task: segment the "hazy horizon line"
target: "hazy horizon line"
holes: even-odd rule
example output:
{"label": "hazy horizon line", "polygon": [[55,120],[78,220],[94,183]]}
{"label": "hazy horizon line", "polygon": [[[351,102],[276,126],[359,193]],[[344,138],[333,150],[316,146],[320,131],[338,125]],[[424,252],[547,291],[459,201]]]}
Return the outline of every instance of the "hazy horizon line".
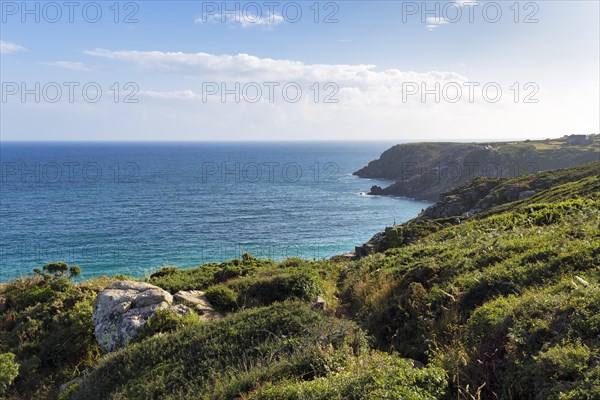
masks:
{"label": "hazy horizon line", "polygon": [[421,143],[425,142],[440,143],[460,142],[467,143],[473,142],[490,143],[499,143],[515,141],[535,140],[558,139],[569,135],[565,134],[561,136],[551,137],[538,137],[524,138],[520,137],[510,138],[501,138],[497,140],[486,138],[476,138],[462,139],[458,138],[446,139],[408,139],[404,138],[392,139],[285,139],[281,140],[273,139],[223,139],[219,140],[205,139],[187,139],[183,140],[172,139],[168,140],[156,139],[145,139],[141,140],[131,139],[24,139],[0,139],[0,144],[5,143],[77,143],[97,143],[101,144],[116,143],[128,144],[145,143],[337,143],[366,142],[379,143],[388,142],[411,143]]}

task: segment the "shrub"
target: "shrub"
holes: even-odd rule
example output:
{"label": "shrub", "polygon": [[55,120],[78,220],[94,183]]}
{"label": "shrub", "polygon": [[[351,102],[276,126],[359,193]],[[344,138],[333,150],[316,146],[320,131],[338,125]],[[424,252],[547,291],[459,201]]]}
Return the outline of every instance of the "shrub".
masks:
{"label": "shrub", "polygon": [[[366,257],[349,265],[339,286],[345,301],[352,305],[351,312],[377,341],[375,345],[384,350],[391,349],[424,362],[436,361],[450,373],[454,397],[476,396],[479,387],[481,398],[557,398],[559,392],[580,393],[594,393],[576,388],[593,386],[595,378],[592,372],[600,361],[593,357],[586,362],[586,348],[596,351],[600,345],[597,334],[600,330],[600,289],[597,285],[600,261],[599,201],[587,199],[572,199],[572,186],[553,187],[551,202],[537,203],[530,199],[504,208],[490,209],[487,214],[465,219],[458,225],[445,226],[409,245]],[[590,197],[600,176],[577,185],[577,195]],[[549,193],[540,190],[535,198],[548,198]],[[592,173],[597,174],[599,162]],[[574,277],[583,277],[584,283]]]}
{"label": "shrub", "polygon": [[161,268],[150,275],[150,279],[154,279],[176,274],[179,270],[177,267],[173,266],[167,266]]}
{"label": "shrub", "polygon": [[554,393],[550,398],[562,400],[598,399],[600,398],[600,365],[596,365],[595,367],[589,369],[584,373],[584,377],[575,384],[568,388],[564,385],[560,391]]}
{"label": "shrub", "polygon": [[247,274],[248,270],[242,266],[238,265],[227,265],[214,273],[214,278],[215,282],[224,282],[230,279],[238,277]]}
{"label": "shrub", "polygon": [[174,332],[185,327],[198,323],[199,321],[198,315],[190,311],[190,314],[183,316],[179,315],[168,309],[158,309],[148,320],[141,332],[136,336],[135,341],[138,342],[146,338],[154,335],[158,333],[167,333]]}
{"label": "shrub", "polygon": [[20,374],[9,390],[8,396],[20,398],[55,398],[59,385],[71,379],[83,369],[92,364],[99,357],[100,352],[95,340],[94,329],[91,321],[92,309],[97,289],[82,285],[73,285],[66,276],[44,276],[37,274],[32,276],[14,281],[1,288],[3,296],[6,300],[6,308],[0,315],[0,352],[11,351],[20,365]]}
{"label": "shrub", "polygon": [[14,379],[18,376],[19,370],[19,365],[14,361],[15,357],[15,354],[9,352],[9,353],[0,354],[0,395],[4,394],[12,383]]}
{"label": "shrub", "polygon": [[205,296],[216,309],[223,312],[228,312],[233,311],[237,309],[237,296],[235,292],[231,289],[223,285],[211,286],[206,292]]}
{"label": "shrub", "polygon": [[43,271],[36,267],[33,271],[35,275],[47,280],[63,278],[68,270],[69,274],[65,278],[71,279],[76,277],[81,274],[81,267],[76,265],[69,267],[68,263],[62,262],[51,262],[53,263],[48,263],[43,266]]}
{"label": "shrub", "polygon": [[68,264],[64,262],[52,262],[54,263],[49,263],[44,265],[43,267],[44,271],[48,271],[47,272],[56,276],[62,276],[69,268]]}
{"label": "shrub", "polygon": [[306,301],[313,301],[323,290],[319,274],[314,269],[299,269],[297,270],[279,272],[275,276],[260,278],[248,281],[249,285],[245,285],[243,281],[239,283],[240,293],[239,297],[244,300],[246,306],[254,306],[267,305],[277,301],[282,301],[288,299],[296,299]]}
{"label": "shrub", "polygon": [[580,343],[567,343],[563,345],[556,345],[541,352],[534,359],[542,374],[546,376],[549,380],[577,380],[589,368],[589,364],[593,356],[592,351],[588,346]]}
{"label": "shrub", "polygon": [[68,289],[72,287],[72,283],[66,278],[59,278],[52,280],[49,285],[51,290],[55,291],[56,292],[64,292],[68,290]]}
{"label": "shrub", "polygon": [[250,395],[248,399],[261,400],[332,400],[343,399],[356,400],[360,399],[381,400],[413,400],[438,399],[445,394],[447,386],[446,373],[441,368],[429,367],[420,369],[414,368],[413,362],[400,358],[396,355],[391,355],[383,353],[375,353],[369,356],[356,360],[341,371],[324,377],[306,381],[289,380],[283,383],[275,384],[270,384]]}
{"label": "shrub", "polygon": [[81,267],[76,265],[69,267],[69,277],[71,278],[79,276],[81,273]]}
{"label": "shrub", "polygon": [[219,264],[215,263],[211,263],[195,268],[183,270],[175,267],[165,267],[151,275],[146,281],[149,283],[156,285],[172,293],[182,290],[204,290],[210,286],[220,283],[239,276],[244,276],[259,268],[274,266],[274,262],[270,260],[262,260],[250,257],[246,257],[242,259],[236,259]]}

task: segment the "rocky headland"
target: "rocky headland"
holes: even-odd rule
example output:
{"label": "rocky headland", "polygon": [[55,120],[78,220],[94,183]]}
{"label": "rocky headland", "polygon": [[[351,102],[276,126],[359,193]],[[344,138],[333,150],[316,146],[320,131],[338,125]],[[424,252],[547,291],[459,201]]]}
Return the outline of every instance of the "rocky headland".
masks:
{"label": "rocky headland", "polygon": [[600,135],[573,135],[551,140],[511,142],[481,143],[413,143],[397,145],[385,151],[380,157],[353,174],[362,178],[383,179],[395,182],[386,187],[373,186],[369,194],[374,195],[386,195],[406,197],[419,200],[438,201],[442,193],[447,193],[467,182],[479,177],[492,179],[511,178],[542,171],[569,167],[600,160]]}

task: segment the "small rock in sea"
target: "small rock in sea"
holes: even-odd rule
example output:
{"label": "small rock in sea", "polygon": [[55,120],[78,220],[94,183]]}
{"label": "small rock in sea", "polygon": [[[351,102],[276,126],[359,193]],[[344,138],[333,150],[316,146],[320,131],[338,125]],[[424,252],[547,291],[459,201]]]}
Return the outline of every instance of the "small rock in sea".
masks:
{"label": "small rock in sea", "polygon": [[373,186],[372,186],[370,191],[369,194],[372,195],[381,195],[385,192],[384,191],[380,186],[375,185]]}

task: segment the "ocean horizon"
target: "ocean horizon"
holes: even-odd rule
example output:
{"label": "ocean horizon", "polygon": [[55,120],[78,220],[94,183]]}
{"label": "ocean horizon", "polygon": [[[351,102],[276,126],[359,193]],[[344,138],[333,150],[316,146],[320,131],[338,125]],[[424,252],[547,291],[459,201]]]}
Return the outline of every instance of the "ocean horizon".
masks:
{"label": "ocean horizon", "polygon": [[323,259],[351,251],[387,226],[405,221],[416,215],[430,203],[407,199],[365,195],[372,185],[384,185],[390,182],[358,178],[351,175],[396,142],[387,141],[305,142],[301,141],[187,142],[95,142],[74,141],[38,142],[2,141],[0,148],[0,283],[31,273],[48,262],[61,261],[82,266],[82,279],[105,275],[125,274],[140,278],[165,265],[187,268],[211,262],[220,262],[235,258],[246,252],[261,258],[283,259],[292,257]]}

